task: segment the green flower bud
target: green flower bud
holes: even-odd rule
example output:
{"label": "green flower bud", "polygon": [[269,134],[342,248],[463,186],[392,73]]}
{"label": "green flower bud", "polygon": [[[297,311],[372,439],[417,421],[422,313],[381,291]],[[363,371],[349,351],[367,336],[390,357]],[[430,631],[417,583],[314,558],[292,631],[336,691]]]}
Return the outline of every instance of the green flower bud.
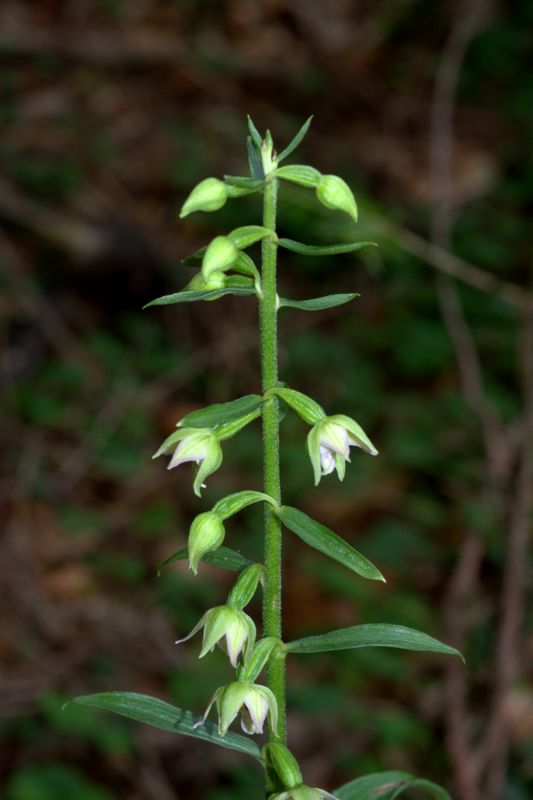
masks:
{"label": "green flower bud", "polygon": [[189,533],[188,543],[189,565],[194,574],[197,574],[199,561],[201,560],[204,554],[220,547],[225,537],[225,531],[223,522],[218,514],[211,512],[204,512],[195,517],[191,525]]}
{"label": "green flower bud", "polygon": [[201,270],[205,281],[209,280],[214,272],[222,272],[230,268],[238,258],[239,251],[235,244],[227,236],[217,236],[209,245],[203,257]]}
{"label": "green flower bud", "polygon": [[336,469],[340,480],[344,479],[346,462],[350,461],[349,451],[351,446],[359,447],[371,455],[375,455],[379,453],[361,427],[352,419],[345,415],[335,415],[330,417],[326,417],[312,427],[307,439],[307,446],[315,477],[315,484],[319,483],[321,476],[328,475]]}
{"label": "green flower bud", "polygon": [[274,794],[270,796],[269,800],[338,800],[334,796],[322,789],[309,787],[302,784],[283,792]]}
{"label": "green flower bud", "polygon": [[356,223],[358,215],[356,202],[351,190],[344,180],[337,176],[333,175],[322,175],[316,188],[316,194],[319,201],[325,206],[329,208],[346,212]]}
{"label": "green flower bud", "polygon": [[201,211],[210,212],[218,210],[225,204],[228,197],[228,193],[227,188],[223,181],[215,178],[207,178],[199,183],[191,192],[184,203],[180,213],[180,219],[196,211]]}
{"label": "green flower bud", "polygon": [[269,742],[263,749],[263,751],[267,764],[273,768],[282,784],[287,789],[292,789],[302,785],[302,775],[298,763],[292,754],[285,745],[280,742]]}

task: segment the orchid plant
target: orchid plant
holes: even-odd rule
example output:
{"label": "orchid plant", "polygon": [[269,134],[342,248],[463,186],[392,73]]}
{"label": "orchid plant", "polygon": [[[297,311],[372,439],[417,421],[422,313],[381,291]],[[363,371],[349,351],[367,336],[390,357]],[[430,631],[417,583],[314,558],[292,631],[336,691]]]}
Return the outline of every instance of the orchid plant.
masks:
{"label": "orchid plant", "polygon": [[[385,581],[379,569],[341,537],[298,509],[282,504],[279,453],[280,412],[292,409],[310,428],[306,443],[315,484],[334,471],[343,480],[352,447],[376,457],[378,451],[360,425],[346,414],[328,415],[314,399],[279,381],[277,319],[282,309],[320,310],[351,302],[356,294],[337,294],[305,300],[285,299],[277,293],[277,259],[279,248],[310,256],[350,253],[375,244],[367,241],[316,246],[279,237],[275,227],[279,185],[287,181],[315,190],[317,200],[330,210],[346,214],[356,223],[358,214],[355,198],[345,181],[306,165],[280,165],[302,141],[312,121],[310,117],[284,151],[277,154],[269,131],[262,137],[249,118],[247,145],[250,175],[204,179],[187,197],[179,216],[219,210],[228,200],[257,192],[263,197],[263,223],[237,227],[184,260],[199,270],[183,290],[148,303],[149,307],[203,300],[215,300],[227,294],[256,296],[259,308],[262,392],[194,411],[182,419],[153,456],[170,455],[169,470],[191,461],[195,466],[192,490],[200,497],[207,478],[222,466],[223,442],[260,417],[263,423],[263,491],[238,491],[223,498],[191,522],[187,546],[167,560],[187,559],[195,576],[202,561],[237,572],[237,579],[224,604],[208,610],[181,643],[202,632],[201,659],[218,645],[226,651],[234,678],[214,692],[201,718],[160,699],[129,692],[111,692],[79,697],[74,702],[110,711],[176,733],[198,738],[241,752],[257,760],[264,768],[266,797],[270,800],[363,800],[376,797],[393,800],[414,787],[434,798],[450,798],[446,791],[435,784],[403,772],[384,772],[357,778],[332,792],[306,786],[298,763],[286,744],[285,663],[288,656],[363,647],[386,647],[458,655],[457,651],[424,633],[398,625],[362,624],[288,642],[282,637],[282,534],[283,528],[366,580]],[[239,553],[224,546],[227,520],[255,502],[264,504],[264,563],[253,563]],[[261,586],[263,597],[262,631],[258,636],[255,622],[244,610]],[[253,740],[228,730],[238,717],[244,734],[260,736],[268,725],[267,742],[260,748]],[[246,250],[260,241],[262,252],[261,271]],[[207,721],[214,705],[219,720],[216,724]]]}

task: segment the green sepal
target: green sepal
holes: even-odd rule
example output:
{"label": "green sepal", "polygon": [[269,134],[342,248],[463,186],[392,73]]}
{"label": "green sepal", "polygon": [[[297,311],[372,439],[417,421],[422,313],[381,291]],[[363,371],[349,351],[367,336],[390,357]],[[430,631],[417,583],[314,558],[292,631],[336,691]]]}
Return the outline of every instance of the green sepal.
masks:
{"label": "green sepal", "polygon": [[261,408],[264,399],[259,394],[252,394],[241,397],[235,400],[222,403],[216,403],[188,414],[177,423],[177,427],[206,428],[214,428],[223,424],[232,422]]}
{"label": "green sepal", "polygon": [[318,170],[310,166],[304,165],[289,165],[276,169],[273,174],[277,177],[309,188],[316,188],[318,185],[322,176]]}
{"label": "green sepal", "polygon": [[241,417],[228,422],[223,423],[215,427],[213,430],[219,441],[225,440],[234,436],[247,425],[261,415],[261,409],[259,408]]}
{"label": "green sepal", "polygon": [[188,711],[174,706],[160,699],[141,694],[130,692],[109,692],[76,697],[72,699],[74,703],[116,713],[126,717],[172,733],[176,733],[207,741],[232,750],[236,750],[261,760],[261,754],[257,745],[250,739],[234,733],[228,733],[224,736],[220,735],[216,725],[206,723],[198,727],[193,727],[198,720]]}
{"label": "green sepal", "polygon": [[366,579],[386,582],[379,569],[344,540],[328,528],[297,509],[287,506],[282,506],[277,513],[285,527],[294,533],[308,545],[337,561]]}
{"label": "green sepal", "polygon": [[184,427],[172,433],[166,438],[152,457],[154,459],[159,457],[174,445],[179,443],[184,438],[192,433],[198,433],[203,427],[198,426],[198,428]]}
{"label": "green sepal", "polygon": [[253,564],[246,568],[239,576],[235,584],[228,595],[227,604],[232,607],[241,610],[250,603],[257,589],[259,583],[263,576],[263,566],[260,564]]}
{"label": "green sepal", "polygon": [[279,163],[280,162],[290,155],[299,145],[307,133],[313,119],[313,115],[311,115],[301,127],[297,133],[293,138],[287,147],[279,154],[277,159]]}
{"label": "green sepal", "polygon": [[318,403],[308,396],[296,390],[288,388],[275,388],[270,391],[279,397],[291,407],[306,422],[311,425],[314,425],[326,417],[325,411]]}
{"label": "green sepal", "polygon": [[283,298],[279,298],[279,308],[292,308],[307,311],[320,311],[342,305],[351,301],[360,296],[358,293],[340,293],[321,297],[304,300],[295,300]]}
{"label": "green sepal", "polygon": [[239,680],[253,683],[257,678],[264,668],[275,648],[281,645],[280,640],[275,637],[265,637],[256,643],[248,659],[239,670]]}
{"label": "green sepal", "polygon": [[[237,552],[224,546],[220,546],[217,550],[208,552],[202,556],[201,561],[220,568],[235,572],[239,572],[254,563]],[[168,565],[174,562],[188,559],[188,547],[180,549],[161,563],[158,569],[158,575],[160,575],[163,568]]]}
{"label": "green sepal", "polygon": [[247,125],[250,136],[253,142],[258,149],[260,149],[262,145],[263,138],[257,129],[250,115],[247,115]]}
{"label": "green sepal", "polygon": [[451,797],[447,791],[433,782],[418,778],[406,772],[394,771],[388,771],[360,777],[340,787],[334,791],[334,796],[340,800],[390,800],[394,800],[412,787],[426,792],[435,800],[451,800]]}
{"label": "green sepal", "polygon": [[326,256],[350,253],[370,246],[372,247],[377,246],[377,242],[365,241],[349,243],[341,243],[329,245],[311,245],[284,238],[281,238],[277,240],[279,246],[296,253],[308,256]]}
{"label": "green sepal", "polygon": [[216,503],[212,510],[224,520],[237,513],[246,507],[257,502],[265,501],[276,507],[275,500],[265,493],[252,490],[244,490],[239,492],[233,493],[223,498]]}
{"label": "green sepal", "polygon": [[230,239],[237,249],[242,250],[247,248],[258,241],[267,237],[275,236],[272,230],[258,225],[249,225],[239,227],[228,233],[227,238]]}
{"label": "green sepal", "polygon": [[255,290],[252,286],[248,287],[244,286],[225,286],[219,289],[200,291],[183,291],[159,297],[143,306],[144,309],[154,306],[158,306],[206,300],[214,300],[226,295],[233,295],[248,296],[256,294]]}
{"label": "green sepal", "polygon": [[321,635],[311,636],[287,643],[285,647],[288,652],[305,653],[325,652],[358,648],[363,647],[385,647],[422,652],[431,652],[462,657],[459,651],[422,632],[401,625],[381,624],[364,624],[335,630]]}

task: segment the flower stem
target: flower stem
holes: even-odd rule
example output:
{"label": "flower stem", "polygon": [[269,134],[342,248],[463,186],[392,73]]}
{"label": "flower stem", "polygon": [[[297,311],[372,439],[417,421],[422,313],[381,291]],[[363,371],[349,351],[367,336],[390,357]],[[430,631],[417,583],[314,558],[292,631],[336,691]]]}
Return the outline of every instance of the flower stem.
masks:
{"label": "flower stem", "polygon": [[[276,284],[277,241],[267,237],[262,241],[262,296],[260,302],[261,366],[263,393],[277,385],[278,375]],[[281,549],[282,545],[281,524],[270,504],[265,504],[264,537],[264,566],[265,570],[264,587],[263,620],[264,635],[281,639]],[[279,400],[271,395],[265,402],[263,408],[263,449],[264,491],[280,505],[281,499],[279,453]],[[283,657],[273,655],[270,659],[267,670],[267,682],[277,701],[279,713],[278,735],[285,742],[286,734],[285,711],[285,665]],[[278,182],[274,177],[267,182],[264,192],[263,226],[275,232]],[[271,732],[271,739],[278,738]]]}

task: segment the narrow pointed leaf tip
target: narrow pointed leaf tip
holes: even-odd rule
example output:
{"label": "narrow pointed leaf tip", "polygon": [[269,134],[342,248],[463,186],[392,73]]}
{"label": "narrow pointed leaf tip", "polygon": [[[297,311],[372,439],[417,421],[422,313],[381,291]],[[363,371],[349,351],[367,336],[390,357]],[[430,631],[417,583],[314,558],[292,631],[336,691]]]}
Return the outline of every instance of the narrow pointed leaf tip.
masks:
{"label": "narrow pointed leaf tip", "polygon": [[402,795],[411,788],[423,791],[435,800],[453,800],[448,792],[433,782],[418,778],[406,772],[394,771],[388,771],[360,777],[340,787],[334,791],[334,796],[340,800],[389,800],[394,800]]}
{"label": "narrow pointed leaf tip", "polygon": [[291,154],[299,145],[307,133],[309,129],[313,119],[313,115],[311,115],[302,126],[286,148],[279,154],[278,159],[279,163]]}
{"label": "narrow pointed leaf tip", "polygon": [[277,239],[279,246],[296,253],[308,256],[325,256],[351,253],[369,247],[375,247],[378,243],[371,241],[363,241],[348,243],[341,243],[329,245],[311,245],[284,238]]}
{"label": "narrow pointed leaf tip", "polygon": [[230,287],[224,287],[217,289],[201,291],[188,291],[186,290],[157,298],[143,306],[144,309],[154,306],[158,306],[206,300],[215,300],[225,295],[250,296],[256,293],[254,288],[242,286],[234,286]]}
{"label": "narrow pointed leaf tip", "polygon": [[[202,556],[201,561],[220,568],[235,572],[239,572],[254,563],[239,553],[231,549],[221,545],[217,550],[207,552]],[[187,560],[189,555],[187,546],[179,550],[167,558],[158,568],[158,574],[160,574],[163,568],[176,561]]]}
{"label": "narrow pointed leaf tip", "polygon": [[284,525],[310,546],[342,564],[364,578],[371,580],[377,580],[385,582],[385,578],[376,566],[335,533],[323,525],[297,509],[287,506],[282,506],[277,514]]}
{"label": "narrow pointed leaf tip", "polygon": [[324,634],[305,638],[286,644],[287,651],[297,653],[305,653],[324,652],[365,647],[388,647],[413,651],[437,653],[462,657],[459,651],[420,631],[399,625],[381,624],[365,624],[340,629]]}
{"label": "narrow pointed leaf tip", "polygon": [[260,760],[261,756],[259,748],[253,741],[234,733],[228,733],[224,736],[220,735],[215,725],[208,723],[197,727],[198,720],[189,711],[176,707],[160,699],[141,694],[130,692],[110,692],[75,697],[73,702],[78,704],[116,713],[136,721],[144,723],[160,729],[204,740],[228,749],[239,751]]}

